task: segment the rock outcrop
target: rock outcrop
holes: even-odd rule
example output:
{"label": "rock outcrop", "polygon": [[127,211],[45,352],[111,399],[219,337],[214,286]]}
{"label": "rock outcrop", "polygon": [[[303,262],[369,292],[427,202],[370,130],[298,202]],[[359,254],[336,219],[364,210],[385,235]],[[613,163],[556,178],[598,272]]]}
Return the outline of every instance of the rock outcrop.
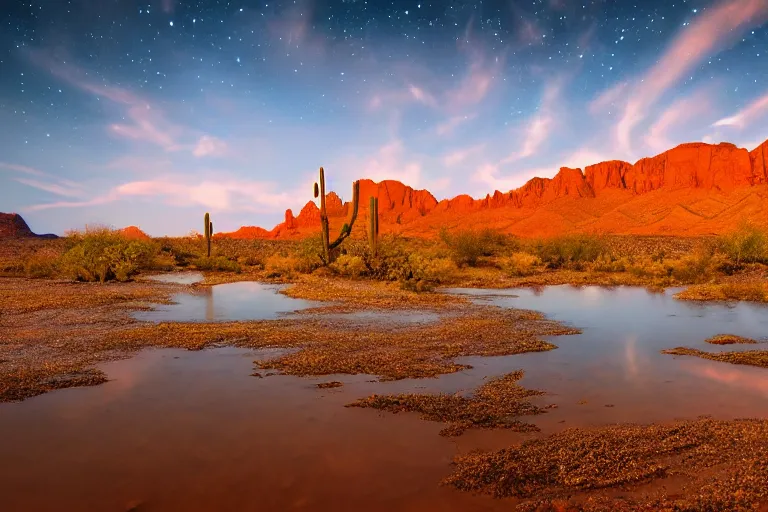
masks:
{"label": "rock outcrop", "polygon": [[119,230],[119,233],[125,237],[131,240],[149,240],[151,237],[139,228],[135,226],[129,226]]}
{"label": "rock outcrop", "polygon": [[[728,143],[717,144],[693,143],[682,144],[661,154],[631,163],[617,160],[598,163],[582,169],[561,168],[553,178],[533,178],[519,188],[508,192],[497,191],[478,200],[466,195],[439,201],[427,190],[416,190],[397,181],[388,180],[377,183],[367,179],[360,179],[360,211],[367,211],[369,197],[379,197],[380,227],[381,232],[397,232],[413,236],[433,236],[440,225],[486,226],[521,235],[559,234],[564,231],[596,231],[616,233],[634,233],[695,234],[724,231],[744,218],[768,225],[768,140],[751,152]],[[237,238],[296,238],[318,231],[320,209],[310,200],[295,218],[291,210],[285,212],[285,221],[270,231],[259,228],[242,228],[236,232],[222,235]],[[349,214],[350,206],[332,192],[327,195],[326,203],[332,227],[341,225]]]}
{"label": "rock outcrop", "polygon": [[57,236],[52,234],[38,235],[32,232],[25,220],[19,215],[15,213],[0,213],[0,239],[9,238],[57,238]]}

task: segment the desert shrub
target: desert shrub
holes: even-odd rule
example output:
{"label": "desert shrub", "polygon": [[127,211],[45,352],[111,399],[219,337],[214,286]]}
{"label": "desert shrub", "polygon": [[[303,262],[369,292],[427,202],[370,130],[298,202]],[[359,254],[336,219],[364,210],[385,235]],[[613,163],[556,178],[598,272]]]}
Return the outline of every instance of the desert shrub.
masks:
{"label": "desert shrub", "polygon": [[275,253],[266,258],[264,267],[267,272],[268,277],[290,277],[299,271],[301,264],[299,258],[281,253]]}
{"label": "desert shrub", "polygon": [[364,261],[360,256],[348,254],[341,254],[330,266],[330,268],[339,274],[344,276],[357,278],[363,275],[367,272],[367,267]]}
{"label": "desert shrub", "polygon": [[414,253],[408,256],[407,264],[410,269],[410,279],[430,283],[438,284],[450,282],[455,276],[457,269],[455,262],[448,258],[431,258],[418,253]]}
{"label": "desert shrub", "polygon": [[531,275],[536,272],[536,267],[542,263],[539,257],[525,252],[514,252],[509,256],[500,260],[500,266],[504,272],[511,276],[522,277]]}
{"label": "desert shrub", "polygon": [[492,256],[505,242],[508,239],[496,231],[491,229],[477,230],[471,229],[461,230],[450,232],[444,228],[440,231],[440,238],[447,246],[451,253],[451,257],[458,266],[476,266],[480,257],[485,256]]}
{"label": "desert shrub", "polygon": [[637,258],[627,266],[627,271],[633,276],[641,278],[670,278],[675,267],[653,258]]}
{"label": "desert shrub", "polygon": [[723,254],[732,262],[738,266],[744,263],[768,263],[768,233],[754,226],[748,224],[744,224],[738,229],[730,233],[718,237],[715,243],[715,249]]}
{"label": "desert shrub", "polygon": [[687,284],[700,283],[709,280],[718,263],[717,258],[708,251],[702,251],[686,256],[669,264],[671,269],[670,276],[680,283]]}
{"label": "desert shrub", "polygon": [[58,257],[51,254],[41,253],[37,253],[25,258],[23,265],[24,271],[24,276],[32,278],[49,278],[54,276],[57,272],[57,267]]}
{"label": "desert shrub", "polygon": [[143,269],[151,268],[153,260],[159,251],[158,245],[152,241],[136,240],[129,240],[120,233],[108,228],[88,228],[83,232],[74,232],[68,235],[68,250],[63,254],[58,263],[59,269],[63,275],[76,280],[104,282],[110,280],[126,281]]}
{"label": "desert shrub", "polygon": [[194,263],[195,267],[199,270],[206,271],[220,271],[241,273],[241,266],[235,261],[233,261],[223,256],[213,256],[211,257],[201,257],[195,260]]}
{"label": "desert shrub", "polygon": [[590,265],[590,270],[594,272],[599,272],[618,273],[627,271],[630,265],[629,260],[625,258],[619,258],[603,253],[594,261]]}
{"label": "desert shrub", "polygon": [[321,256],[323,253],[323,244],[321,235],[316,235],[302,239],[297,245],[295,251],[297,262],[297,271],[304,273],[310,273],[324,264]]}
{"label": "desert shrub", "polygon": [[572,268],[576,270],[582,270],[586,263],[594,262],[602,255],[608,252],[603,240],[595,236],[583,234],[575,234],[556,237],[539,241],[533,246],[534,253],[550,268]]}

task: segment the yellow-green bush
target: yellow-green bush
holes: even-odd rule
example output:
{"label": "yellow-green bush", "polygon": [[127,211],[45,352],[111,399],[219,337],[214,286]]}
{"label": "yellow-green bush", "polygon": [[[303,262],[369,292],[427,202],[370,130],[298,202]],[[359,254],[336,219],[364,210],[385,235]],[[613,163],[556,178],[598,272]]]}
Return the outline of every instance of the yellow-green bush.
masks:
{"label": "yellow-green bush", "polygon": [[497,252],[502,245],[507,241],[507,237],[492,229],[477,230],[471,229],[459,230],[451,232],[444,228],[440,231],[440,238],[447,246],[451,253],[451,257],[458,266],[476,266],[481,256],[491,256]]}
{"label": "yellow-green bush", "polygon": [[220,271],[241,273],[241,266],[235,261],[230,260],[223,256],[211,256],[210,258],[206,257],[201,257],[194,260],[194,265],[198,270],[207,271]]}
{"label": "yellow-green bush", "polygon": [[499,265],[504,272],[511,276],[522,277],[531,275],[535,273],[537,269],[542,263],[540,259],[536,256],[525,252],[513,252],[510,256],[503,258],[499,261]]}
{"label": "yellow-green bush", "polygon": [[748,224],[744,224],[738,229],[730,233],[718,237],[714,244],[717,251],[723,254],[732,262],[738,266],[745,263],[768,263],[768,233],[754,226]]}
{"label": "yellow-green bush", "polygon": [[572,234],[541,240],[534,244],[533,251],[549,268],[571,268],[575,270],[582,270],[586,263],[595,262],[601,256],[607,253],[607,248],[603,240],[593,235],[581,234]]}
{"label": "yellow-green bush", "polygon": [[300,267],[301,263],[299,259],[293,256],[289,256],[277,253],[266,258],[264,267],[267,272],[268,277],[289,277],[300,271],[297,269]]}
{"label": "yellow-green bush", "polygon": [[332,270],[343,276],[358,278],[366,273],[367,267],[363,259],[359,256],[347,254],[341,254],[330,266]]}
{"label": "yellow-green bush", "polygon": [[129,240],[120,233],[108,228],[88,228],[83,232],[74,232],[68,235],[68,249],[62,256],[58,263],[59,270],[65,276],[76,280],[104,282],[110,280],[126,281],[143,269],[152,268],[152,264],[159,251],[159,246],[152,241],[136,240]]}
{"label": "yellow-green bush", "polygon": [[425,281],[431,283],[446,283],[451,281],[456,275],[457,267],[454,261],[448,258],[432,258],[416,253],[414,253],[409,256],[407,261],[410,268],[411,278],[420,281]]}
{"label": "yellow-green bush", "polygon": [[625,258],[616,258],[607,254],[603,254],[591,263],[589,267],[591,271],[596,272],[618,273],[627,271],[630,265],[629,261]]}

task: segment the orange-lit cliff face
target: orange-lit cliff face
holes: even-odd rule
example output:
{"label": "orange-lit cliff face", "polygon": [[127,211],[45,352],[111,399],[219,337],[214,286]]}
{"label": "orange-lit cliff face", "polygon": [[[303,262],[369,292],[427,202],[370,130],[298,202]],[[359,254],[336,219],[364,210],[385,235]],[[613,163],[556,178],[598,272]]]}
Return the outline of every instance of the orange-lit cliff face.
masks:
{"label": "orange-lit cliff face", "polygon": [[[750,152],[727,143],[715,145],[700,143],[683,144],[654,157],[641,159],[633,165],[622,161],[603,162],[580,169],[561,168],[554,178],[534,178],[518,189],[504,193],[497,191],[478,200],[464,195],[438,202],[427,190],[416,190],[397,181],[374,182],[365,178],[360,181],[360,211],[367,211],[369,197],[379,197],[380,229],[382,233],[395,232],[410,236],[434,237],[442,225],[450,227],[489,227],[520,236],[546,236],[572,232],[631,234],[697,235],[722,232],[736,227],[744,219],[768,226],[768,140]],[[220,235],[236,238],[300,238],[319,231],[319,208],[310,200],[296,217],[291,210],[286,211],[285,221],[270,231],[259,228],[241,228],[238,232]],[[350,205],[331,192],[325,199],[332,228],[339,229],[350,213]],[[354,232],[364,234],[360,219]]]}

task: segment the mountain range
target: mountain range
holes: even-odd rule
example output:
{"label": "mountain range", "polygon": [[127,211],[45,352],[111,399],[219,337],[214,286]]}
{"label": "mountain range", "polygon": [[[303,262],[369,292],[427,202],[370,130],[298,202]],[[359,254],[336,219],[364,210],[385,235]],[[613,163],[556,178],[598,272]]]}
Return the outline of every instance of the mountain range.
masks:
{"label": "mountain range", "polygon": [[[655,156],[632,163],[616,160],[597,163],[582,170],[563,167],[553,178],[533,178],[520,188],[506,192],[497,191],[478,200],[465,194],[439,201],[427,190],[417,190],[397,181],[360,180],[360,212],[353,233],[363,237],[369,197],[379,198],[380,232],[419,237],[434,237],[441,228],[490,228],[524,237],[550,236],[573,232],[589,233],[694,236],[720,233],[733,229],[745,220],[768,227],[768,139],[762,144],[751,151],[729,144],[686,143]],[[300,238],[317,232],[320,225],[320,211],[314,201],[308,201],[297,216],[290,209],[285,212],[285,220],[270,230],[259,227],[245,226],[232,233],[222,233],[217,236],[241,239],[281,239]],[[337,193],[329,192],[326,201],[331,228],[337,232],[351,214],[351,204],[342,202]]]}
{"label": "mountain range", "polygon": [[[380,232],[427,238],[435,237],[442,228],[490,228],[523,237],[539,237],[573,233],[696,236],[721,233],[734,229],[745,220],[768,228],[768,139],[752,151],[729,144],[685,143],[655,156],[641,159],[634,163],[616,160],[597,163],[583,169],[563,168],[552,178],[532,178],[520,188],[506,192],[496,191],[479,200],[464,194],[439,201],[427,190],[416,190],[398,181],[388,180],[377,182],[367,179],[360,179],[360,198],[358,220],[353,229],[353,236],[365,237],[369,197],[379,198]],[[256,226],[244,226],[234,232],[216,234],[215,238],[252,239],[297,239],[319,232],[320,212],[316,202],[309,200],[296,216],[291,209],[286,210],[284,221],[270,230]],[[350,216],[352,204],[342,201],[337,193],[331,191],[325,198],[332,231],[337,233]],[[0,238],[41,236],[33,233],[18,214],[0,214]],[[146,234],[132,226],[121,230],[131,238],[145,238]]]}

